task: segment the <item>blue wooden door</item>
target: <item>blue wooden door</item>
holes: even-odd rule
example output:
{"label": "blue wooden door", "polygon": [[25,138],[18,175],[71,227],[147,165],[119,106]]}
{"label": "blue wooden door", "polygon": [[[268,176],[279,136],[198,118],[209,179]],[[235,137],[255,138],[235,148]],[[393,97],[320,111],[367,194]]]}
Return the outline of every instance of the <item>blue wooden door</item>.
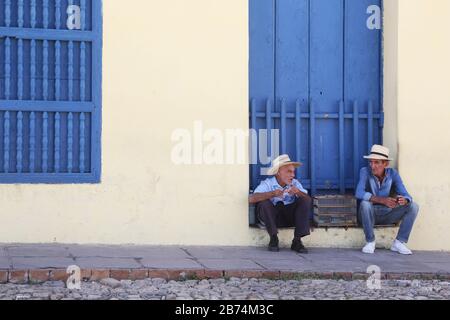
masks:
{"label": "blue wooden door", "polygon": [[102,21],[101,0],[0,0],[0,183],[86,183],[98,182],[100,178],[101,78]]}
{"label": "blue wooden door", "polygon": [[[345,192],[354,187],[360,169],[364,164],[362,156],[367,153],[373,143],[381,143],[383,122],[382,103],[382,77],[381,30],[368,23],[373,14],[371,10],[381,7],[381,0],[250,0],[250,126],[256,129],[280,129],[280,151],[305,164],[297,171],[297,176],[313,194],[324,192]],[[251,166],[251,188],[253,189],[263,177],[260,170],[263,165],[259,164]]]}

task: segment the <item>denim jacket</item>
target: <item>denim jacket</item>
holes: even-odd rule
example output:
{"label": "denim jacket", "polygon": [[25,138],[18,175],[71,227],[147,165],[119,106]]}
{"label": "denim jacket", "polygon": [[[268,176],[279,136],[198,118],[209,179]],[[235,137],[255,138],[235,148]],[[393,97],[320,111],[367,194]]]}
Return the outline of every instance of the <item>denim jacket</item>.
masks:
{"label": "denim jacket", "polygon": [[362,200],[369,201],[372,196],[383,197],[394,197],[398,195],[404,197],[410,202],[412,202],[412,198],[406,189],[400,176],[398,172],[394,169],[390,168],[386,168],[384,181],[380,182],[372,173],[370,167],[365,167],[361,169],[359,182],[357,186],[355,195],[357,199]]}

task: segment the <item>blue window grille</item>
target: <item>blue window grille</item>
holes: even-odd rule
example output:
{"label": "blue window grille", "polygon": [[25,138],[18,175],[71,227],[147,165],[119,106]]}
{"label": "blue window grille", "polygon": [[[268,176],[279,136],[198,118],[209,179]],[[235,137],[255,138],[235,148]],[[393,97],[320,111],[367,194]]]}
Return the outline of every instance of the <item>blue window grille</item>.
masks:
{"label": "blue window grille", "polygon": [[0,183],[99,183],[101,174],[101,102],[102,42],[102,5],[100,0],[0,0]]}

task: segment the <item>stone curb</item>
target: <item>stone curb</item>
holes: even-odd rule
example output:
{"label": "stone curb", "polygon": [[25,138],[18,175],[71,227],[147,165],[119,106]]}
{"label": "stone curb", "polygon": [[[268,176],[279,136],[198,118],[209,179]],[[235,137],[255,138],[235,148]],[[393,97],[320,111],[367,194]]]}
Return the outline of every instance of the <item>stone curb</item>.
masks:
{"label": "stone curb", "polygon": [[[139,280],[151,278],[162,278],[168,280],[206,279],[233,278],[251,278],[277,280],[322,279],[325,280],[368,280],[369,274],[364,273],[342,272],[296,272],[269,270],[223,270],[201,269],[188,269],[184,270],[178,269],[81,269],[81,279],[84,281],[98,281],[105,278],[113,278],[117,280]],[[10,283],[19,284],[25,284],[29,283],[36,284],[42,283],[48,281],[62,281],[66,282],[69,276],[64,269],[31,269],[27,270],[0,270],[0,284]],[[439,280],[450,281],[450,273],[381,273],[381,280]]]}

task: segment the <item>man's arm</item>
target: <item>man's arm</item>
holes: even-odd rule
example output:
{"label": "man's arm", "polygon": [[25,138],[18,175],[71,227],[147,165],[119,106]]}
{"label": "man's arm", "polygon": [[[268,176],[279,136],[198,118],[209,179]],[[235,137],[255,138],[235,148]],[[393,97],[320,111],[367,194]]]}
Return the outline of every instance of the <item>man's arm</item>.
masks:
{"label": "man's arm", "polygon": [[255,193],[249,196],[249,202],[250,204],[254,204],[267,200],[271,199],[275,197],[278,197],[283,195],[284,191],[280,189],[281,190],[277,190],[269,192],[259,193]]}
{"label": "man's arm", "polygon": [[373,196],[373,194],[369,192],[366,192],[366,186],[368,178],[367,169],[363,167],[360,171],[360,176],[359,181],[356,188],[355,197],[360,200],[365,201],[370,201]]}
{"label": "man's arm", "polygon": [[397,195],[401,196],[409,202],[412,202],[412,198],[410,194],[408,192],[398,172],[396,170],[393,179],[393,183],[394,183]]}

